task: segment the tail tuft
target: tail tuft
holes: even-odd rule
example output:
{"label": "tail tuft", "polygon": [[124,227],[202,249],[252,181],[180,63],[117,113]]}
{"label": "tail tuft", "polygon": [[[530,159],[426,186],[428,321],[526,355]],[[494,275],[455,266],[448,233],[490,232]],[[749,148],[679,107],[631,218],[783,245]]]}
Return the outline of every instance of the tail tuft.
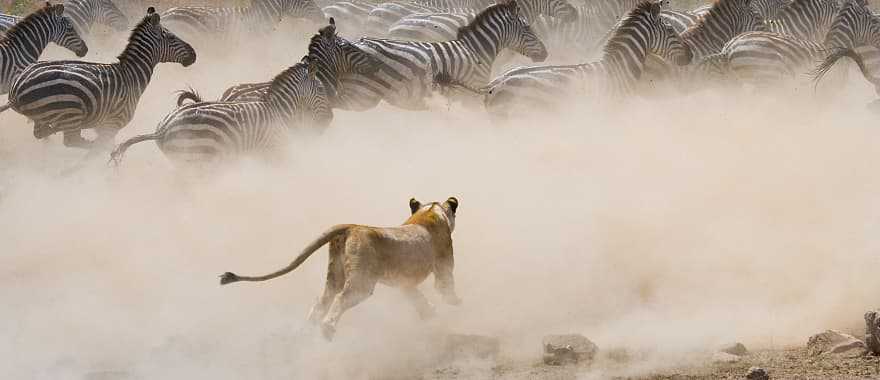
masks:
{"label": "tail tuft", "polygon": [[198,103],[203,101],[201,97],[192,87],[189,87],[185,90],[180,90],[176,92],[178,94],[177,105],[179,107],[183,106],[187,100],[191,101],[194,103]]}
{"label": "tail tuft", "polygon": [[224,272],[220,277],[220,285],[224,285],[239,281],[239,277],[235,274],[231,272]]}

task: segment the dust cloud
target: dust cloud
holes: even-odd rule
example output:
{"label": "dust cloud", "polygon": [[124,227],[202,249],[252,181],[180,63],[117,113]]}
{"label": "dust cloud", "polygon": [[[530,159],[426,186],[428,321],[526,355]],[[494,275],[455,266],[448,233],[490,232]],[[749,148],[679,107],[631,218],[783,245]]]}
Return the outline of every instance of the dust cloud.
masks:
{"label": "dust cloud", "polygon": [[[321,136],[296,136],[284,162],[244,161],[212,176],[195,180],[179,173],[151,143],[135,145],[117,170],[96,161],[71,174],[64,171],[85,153],[62,147],[59,135],[46,142],[33,140],[30,123],[12,111],[0,115],[0,298],[4,323],[0,324],[0,378],[82,379],[117,378],[275,378],[362,379],[413,378],[431,370],[442,335],[453,331],[501,337],[504,360],[532,364],[540,356],[540,338],[548,333],[577,332],[592,338],[602,349],[622,348],[644,354],[621,373],[640,373],[684,360],[727,341],[738,340],[757,348],[801,344],[815,331],[859,325],[862,312],[876,305],[878,250],[876,235],[880,213],[880,131],[865,105],[874,94],[856,75],[845,90],[821,97],[807,89],[794,93],[704,91],[686,95],[669,93],[590,108],[576,103],[563,114],[506,125],[492,125],[483,111],[434,100],[431,112],[408,112],[385,106],[365,113],[337,112],[333,126]],[[219,286],[217,275],[225,271],[259,274],[284,266],[309,241],[333,223],[396,225],[406,219],[411,195],[428,202],[456,195],[461,202],[454,235],[460,308],[442,305],[428,280],[422,288],[438,304],[439,316],[425,323],[395,290],[383,287],[343,317],[335,340],[328,344],[306,325],[306,313],[323,288],[326,248],[291,275],[266,283]],[[173,91],[191,85],[213,99],[229,84],[266,79],[301,57],[309,31],[295,31],[248,54],[203,54],[192,68],[160,65],[133,121],[116,140],[153,131],[160,118],[173,109]],[[125,38],[117,35],[92,52],[118,52]],[[582,374],[589,379],[606,372],[597,367]],[[57,48],[47,56],[70,58]],[[98,55],[98,60],[110,61],[115,54]]]}

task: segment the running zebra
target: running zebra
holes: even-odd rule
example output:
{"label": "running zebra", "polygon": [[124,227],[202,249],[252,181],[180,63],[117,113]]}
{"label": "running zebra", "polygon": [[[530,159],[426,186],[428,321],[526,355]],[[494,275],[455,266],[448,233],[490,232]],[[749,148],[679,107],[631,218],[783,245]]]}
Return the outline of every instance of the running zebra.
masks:
{"label": "running zebra", "polygon": [[325,23],[325,15],[313,0],[252,0],[249,7],[176,7],[168,9],[162,14],[165,24],[185,37],[204,39],[220,39],[243,32],[265,34],[277,25],[284,17],[303,18],[319,23]]}
{"label": "running zebra", "polygon": [[823,58],[824,48],[820,43],[801,39],[793,36],[769,32],[748,32],[739,35],[727,43],[719,54],[707,57],[702,64],[712,66],[704,68],[702,72],[711,72],[716,71],[723,75],[732,74],[737,84],[750,84],[759,88],[766,88],[785,80],[797,80],[817,62]]}
{"label": "running zebra", "polygon": [[[477,12],[468,13],[432,13],[416,14],[404,17],[392,25],[387,32],[390,38],[403,39],[427,42],[440,42],[455,39],[459,29],[469,23],[475,17]],[[560,20],[563,24],[575,21],[578,17],[578,10],[566,0],[517,0],[521,14],[527,22],[531,22],[540,16],[545,16]]]}
{"label": "running zebra", "polygon": [[[311,38],[307,55],[302,62],[283,72],[271,82],[259,85],[259,90],[248,93],[242,93],[235,99],[224,98],[216,102],[202,102],[196,98],[196,103],[181,107],[163,120],[155,133],[132,138],[120,145],[111,155],[112,160],[118,162],[128,147],[141,141],[156,140],[160,148],[169,158],[179,163],[212,163],[244,153],[263,153],[283,145],[288,129],[309,125],[324,129],[333,118],[331,94],[336,88],[335,80],[330,81],[331,87],[325,87],[322,76],[334,76],[350,71],[370,73],[378,69],[379,63],[337,36],[335,25],[331,17],[331,23]],[[308,65],[308,75],[303,74]]]}
{"label": "running zebra", "polygon": [[[321,29],[319,34],[313,37],[309,46],[309,57],[316,65],[317,71],[316,76],[324,88],[330,107],[346,109],[350,107],[342,103],[338,96],[340,78],[351,73],[369,75],[375,73],[383,63],[367,54],[348,41],[338,36],[335,21],[332,17],[329,26]],[[264,98],[270,86],[271,82],[239,84],[224,91],[219,101],[256,101]],[[178,106],[182,105],[185,100],[201,101],[196,93],[189,91],[183,91],[178,99]]]}
{"label": "running zebra", "polygon": [[[117,31],[122,31],[128,29],[128,19],[114,3],[110,0],[67,0],[63,3],[65,6],[65,16],[70,19],[75,29],[80,36],[86,36],[94,23],[104,24]],[[6,31],[22,18],[11,15],[0,14],[0,32]]]}
{"label": "running zebra", "polygon": [[177,109],[162,120],[154,133],[132,137],[117,147],[111,154],[111,161],[119,164],[125,152],[132,144],[155,139],[161,151],[176,164],[194,166],[218,164],[224,160],[245,154],[271,153],[286,144],[289,127],[308,123],[308,116],[317,116],[312,121],[326,125],[332,117],[322,85],[315,77],[317,69],[313,60],[306,55],[301,62],[285,70],[273,79],[264,98],[256,101],[228,102],[202,102],[190,104]]}
{"label": "running zebra", "polygon": [[344,90],[341,94],[344,104],[352,105],[353,109],[363,110],[375,107],[382,99],[393,105],[403,108],[421,110],[427,107],[425,100],[432,92],[434,76],[441,73],[450,76],[452,80],[474,88],[487,84],[495,60],[502,49],[509,48],[537,62],[543,62],[547,57],[547,50],[540,40],[520,16],[517,1],[506,1],[488,8],[479,14],[470,24],[460,29],[455,40],[438,43],[428,43],[362,38],[355,45],[384,63],[383,67],[373,75],[356,75],[343,78],[341,86]]}
{"label": "running zebra", "polygon": [[750,8],[750,0],[718,0],[707,13],[702,16],[698,24],[694,25],[681,35],[685,42],[691,49],[695,63],[707,56],[721,52],[725,44],[739,34],[751,31],[762,31],[766,29],[763,19]]}
{"label": "running zebra", "polygon": [[770,31],[793,36],[800,39],[818,42],[823,42],[840,8],[840,0],[795,0],[779,10],[775,18],[768,20]]}
{"label": "running zebra", "polygon": [[72,51],[79,57],[83,57],[88,50],[86,45],[73,27],[69,19],[63,16],[65,6],[61,4],[51,5],[47,3],[44,7],[26,16],[0,38],[0,94],[7,93],[12,82],[26,67],[36,62],[48,44],[53,42]]}
{"label": "running zebra", "polygon": [[638,5],[623,18],[604,48],[604,55],[599,61],[574,65],[525,67],[511,70],[492,81],[489,85],[479,90],[484,96],[484,103],[489,113],[496,119],[507,119],[514,110],[534,111],[558,109],[561,101],[579,101],[585,97],[600,101],[607,98],[618,99],[633,93],[641,77],[648,54],[657,54],[667,60],[683,66],[689,64],[692,58],[691,51],[675,31],[660,18],[661,5],[656,3],[644,2]]}
{"label": "running zebra", "polygon": [[[27,67],[13,82],[9,95],[9,104],[0,107],[0,112],[12,108],[34,122],[34,137],[41,139],[58,132],[64,132],[64,146],[84,148],[100,147],[111,142],[120,129],[126,126],[133,116],[140,97],[149,83],[156,65],[161,62],[177,62],[186,67],[196,62],[196,55],[191,46],[160,25],[160,17],[151,6],[142,21],[133,29],[126,47],[119,57],[117,63],[107,64],[76,61],[63,61],[41,62]],[[98,136],[95,141],[88,141],[80,135],[83,129],[95,129]]]}
{"label": "running zebra", "polygon": [[352,30],[342,31],[345,36],[360,36],[365,29],[364,25],[370,14],[377,6],[375,3],[365,0],[344,0],[335,2],[322,8],[323,13],[328,17],[337,20],[341,25],[345,25]]}

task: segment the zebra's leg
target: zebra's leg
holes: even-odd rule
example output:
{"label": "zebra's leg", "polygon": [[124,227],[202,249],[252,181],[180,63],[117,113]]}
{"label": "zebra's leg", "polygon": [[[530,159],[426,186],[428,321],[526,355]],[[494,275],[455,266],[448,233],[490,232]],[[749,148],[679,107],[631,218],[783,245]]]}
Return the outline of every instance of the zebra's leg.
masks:
{"label": "zebra's leg", "polygon": [[63,142],[64,146],[85,149],[91,149],[93,142],[86,139],[82,137],[82,130],[72,130],[68,131],[63,131]]}

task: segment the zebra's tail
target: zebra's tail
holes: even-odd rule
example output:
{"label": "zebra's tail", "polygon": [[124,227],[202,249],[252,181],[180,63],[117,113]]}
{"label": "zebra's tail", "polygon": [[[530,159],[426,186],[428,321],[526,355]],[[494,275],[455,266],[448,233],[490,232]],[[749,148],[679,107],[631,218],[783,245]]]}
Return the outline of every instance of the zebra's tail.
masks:
{"label": "zebra's tail", "polygon": [[198,93],[191,86],[185,90],[180,90],[176,92],[178,95],[177,102],[177,106],[179,107],[183,106],[185,101],[189,100],[194,103],[198,103],[203,101]]}
{"label": "zebra's tail", "polygon": [[12,107],[12,102],[8,102],[7,104],[0,106],[0,113],[1,113]]}
{"label": "zebra's tail", "polygon": [[462,89],[474,94],[478,96],[482,96],[486,94],[486,91],[483,89],[474,88],[455,80],[449,75],[446,73],[439,73],[433,76],[433,81],[434,85],[442,89]]}
{"label": "zebra's tail", "polygon": [[145,141],[152,140],[159,140],[163,134],[161,130],[154,133],[135,136],[118,145],[110,154],[110,159],[108,164],[115,166],[120,165],[125,152],[131,145]]}
{"label": "zebra's tail", "polygon": [[814,90],[821,80],[839,60],[841,57],[850,57],[857,65],[862,74],[867,78],[870,78],[863,60],[862,57],[851,48],[838,48],[825,58],[826,59],[809,74],[813,77],[814,86]]}

